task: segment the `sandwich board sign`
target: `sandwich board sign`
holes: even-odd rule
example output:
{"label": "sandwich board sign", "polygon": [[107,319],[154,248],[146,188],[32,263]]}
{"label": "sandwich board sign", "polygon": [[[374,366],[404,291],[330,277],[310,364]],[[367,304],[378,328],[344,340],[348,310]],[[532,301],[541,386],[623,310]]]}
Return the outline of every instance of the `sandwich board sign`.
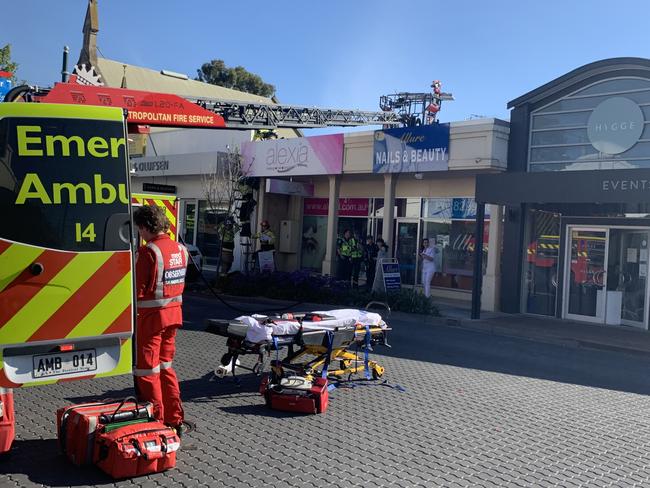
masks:
{"label": "sandwich board sign", "polygon": [[386,293],[399,292],[401,288],[401,278],[399,264],[398,260],[393,258],[386,258],[384,259],[380,259],[378,263],[378,271],[376,274],[373,286],[373,291],[383,291]]}
{"label": "sandwich board sign", "polygon": [[275,272],[274,255],[274,251],[260,251],[258,253],[259,267],[261,272]]}

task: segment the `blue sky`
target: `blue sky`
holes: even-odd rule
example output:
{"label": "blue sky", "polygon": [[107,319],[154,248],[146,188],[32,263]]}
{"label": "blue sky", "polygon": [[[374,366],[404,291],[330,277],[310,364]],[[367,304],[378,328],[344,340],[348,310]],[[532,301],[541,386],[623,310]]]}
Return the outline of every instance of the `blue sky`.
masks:
{"label": "blue sky", "polygon": [[[575,68],[600,59],[623,56],[650,58],[649,2],[643,0],[627,1],[550,0],[543,2],[520,0],[469,1],[383,0],[240,1],[99,0],[100,29],[98,45],[104,57],[155,69],[168,69],[194,76],[202,63],[214,58],[222,58],[228,66],[241,65],[277,86],[277,95],[283,103],[326,107],[377,110],[380,95],[402,91],[427,91],[433,79],[441,79],[444,91],[452,92],[456,100],[443,105],[440,121],[464,120],[476,115],[508,119],[507,102]],[[30,82],[48,86],[60,78],[62,46],[69,45],[73,64],[80,51],[86,0],[45,1],[25,0],[4,4],[0,16],[11,21],[1,23],[0,44],[12,43],[13,59],[21,64],[17,76]]]}

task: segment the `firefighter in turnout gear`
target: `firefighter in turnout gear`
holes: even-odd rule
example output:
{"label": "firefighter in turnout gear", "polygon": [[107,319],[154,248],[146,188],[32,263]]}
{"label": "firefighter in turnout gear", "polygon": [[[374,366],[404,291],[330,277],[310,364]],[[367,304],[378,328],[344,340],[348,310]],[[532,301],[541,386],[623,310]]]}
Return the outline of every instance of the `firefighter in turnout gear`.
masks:
{"label": "firefighter in turnout gear", "polygon": [[134,211],[133,220],[146,244],[139,249],[136,262],[136,286],[138,315],[136,333],[136,358],[134,372],[137,396],[140,401],[151,401],[154,406],[154,416],[159,420],[175,428],[181,433],[184,417],[177,377],[172,365],[175,352],[175,339],[177,330],[182,324],[182,296],[189,253],[185,247],[171,239],[168,234],[169,223],[162,208],[155,206],[144,205]]}
{"label": "firefighter in turnout gear", "polygon": [[238,226],[230,216],[224,222],[219,225],[218,230],[218,234],[221,239],[221,248],[220,271],[220,276],[226,276],[229,272],[232,266],[234,259],[235,236],[240,229],[239,224]]}
{"label": "firefighter in turnout gear", "polygon": [[270,226],[268,220],[264,220],[260,223],[261,231],[253,235],[253,239],[259,239],[260,243],[260,247],[259,250],[263,252],[268,251],[275,251],[275,235],[271,229],[270,231]]}

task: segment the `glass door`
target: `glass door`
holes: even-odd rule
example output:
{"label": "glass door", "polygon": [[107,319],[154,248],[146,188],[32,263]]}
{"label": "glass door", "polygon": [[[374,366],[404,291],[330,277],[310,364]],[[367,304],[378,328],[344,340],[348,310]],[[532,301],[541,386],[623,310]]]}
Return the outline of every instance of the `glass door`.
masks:
{"label": "glass door", "polygon": [[418,233],[419,221],[402,221],[398,220],[396,227],[396,251],[395,256],[399,261],[402,284],[411,286],[415,285],[417,273],[418,255],[419,244],[418,241]]}
{"label": "glass door", "polygon": [[609,229],[603,228],[569,227],[567,232],[566,261],[564,295],[564,316],[569,319],[599,323],[605,323],[606,303],[606,291],[608,263],[608,239]]}
{"label": "glass door", "polygon": [[184,219],[183,231],[182,235],[183,239],[186,244],[195,245],[196,239],[196,209],[197,205],[195,200],[188,201],[183,201],[184,209],[183,213]]}
{"label": "glass door", "polygon": [[648,311],[648,251],[649,233],[647,229],[615,229],[610,229],[610,239],[608,257],[606,323],[616,325],[622,324],[647,329]]}

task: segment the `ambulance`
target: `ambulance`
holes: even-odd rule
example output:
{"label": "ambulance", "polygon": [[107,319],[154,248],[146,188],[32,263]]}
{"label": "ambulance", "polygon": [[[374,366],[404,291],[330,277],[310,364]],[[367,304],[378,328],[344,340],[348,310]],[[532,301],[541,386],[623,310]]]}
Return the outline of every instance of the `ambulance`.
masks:
{"label": "ambulance", "polygon": [[[14,388],[79,379],[130,373],[132,369],[132,340],[134,319],[133,244],[125,115],[121,108],[33,103],[1,103],[0,108],[0,213],[3,223],[0,227],[0,395],[0,402],[8,403],[7,394]],[[8,405],[0,405],[0,420]]]}

